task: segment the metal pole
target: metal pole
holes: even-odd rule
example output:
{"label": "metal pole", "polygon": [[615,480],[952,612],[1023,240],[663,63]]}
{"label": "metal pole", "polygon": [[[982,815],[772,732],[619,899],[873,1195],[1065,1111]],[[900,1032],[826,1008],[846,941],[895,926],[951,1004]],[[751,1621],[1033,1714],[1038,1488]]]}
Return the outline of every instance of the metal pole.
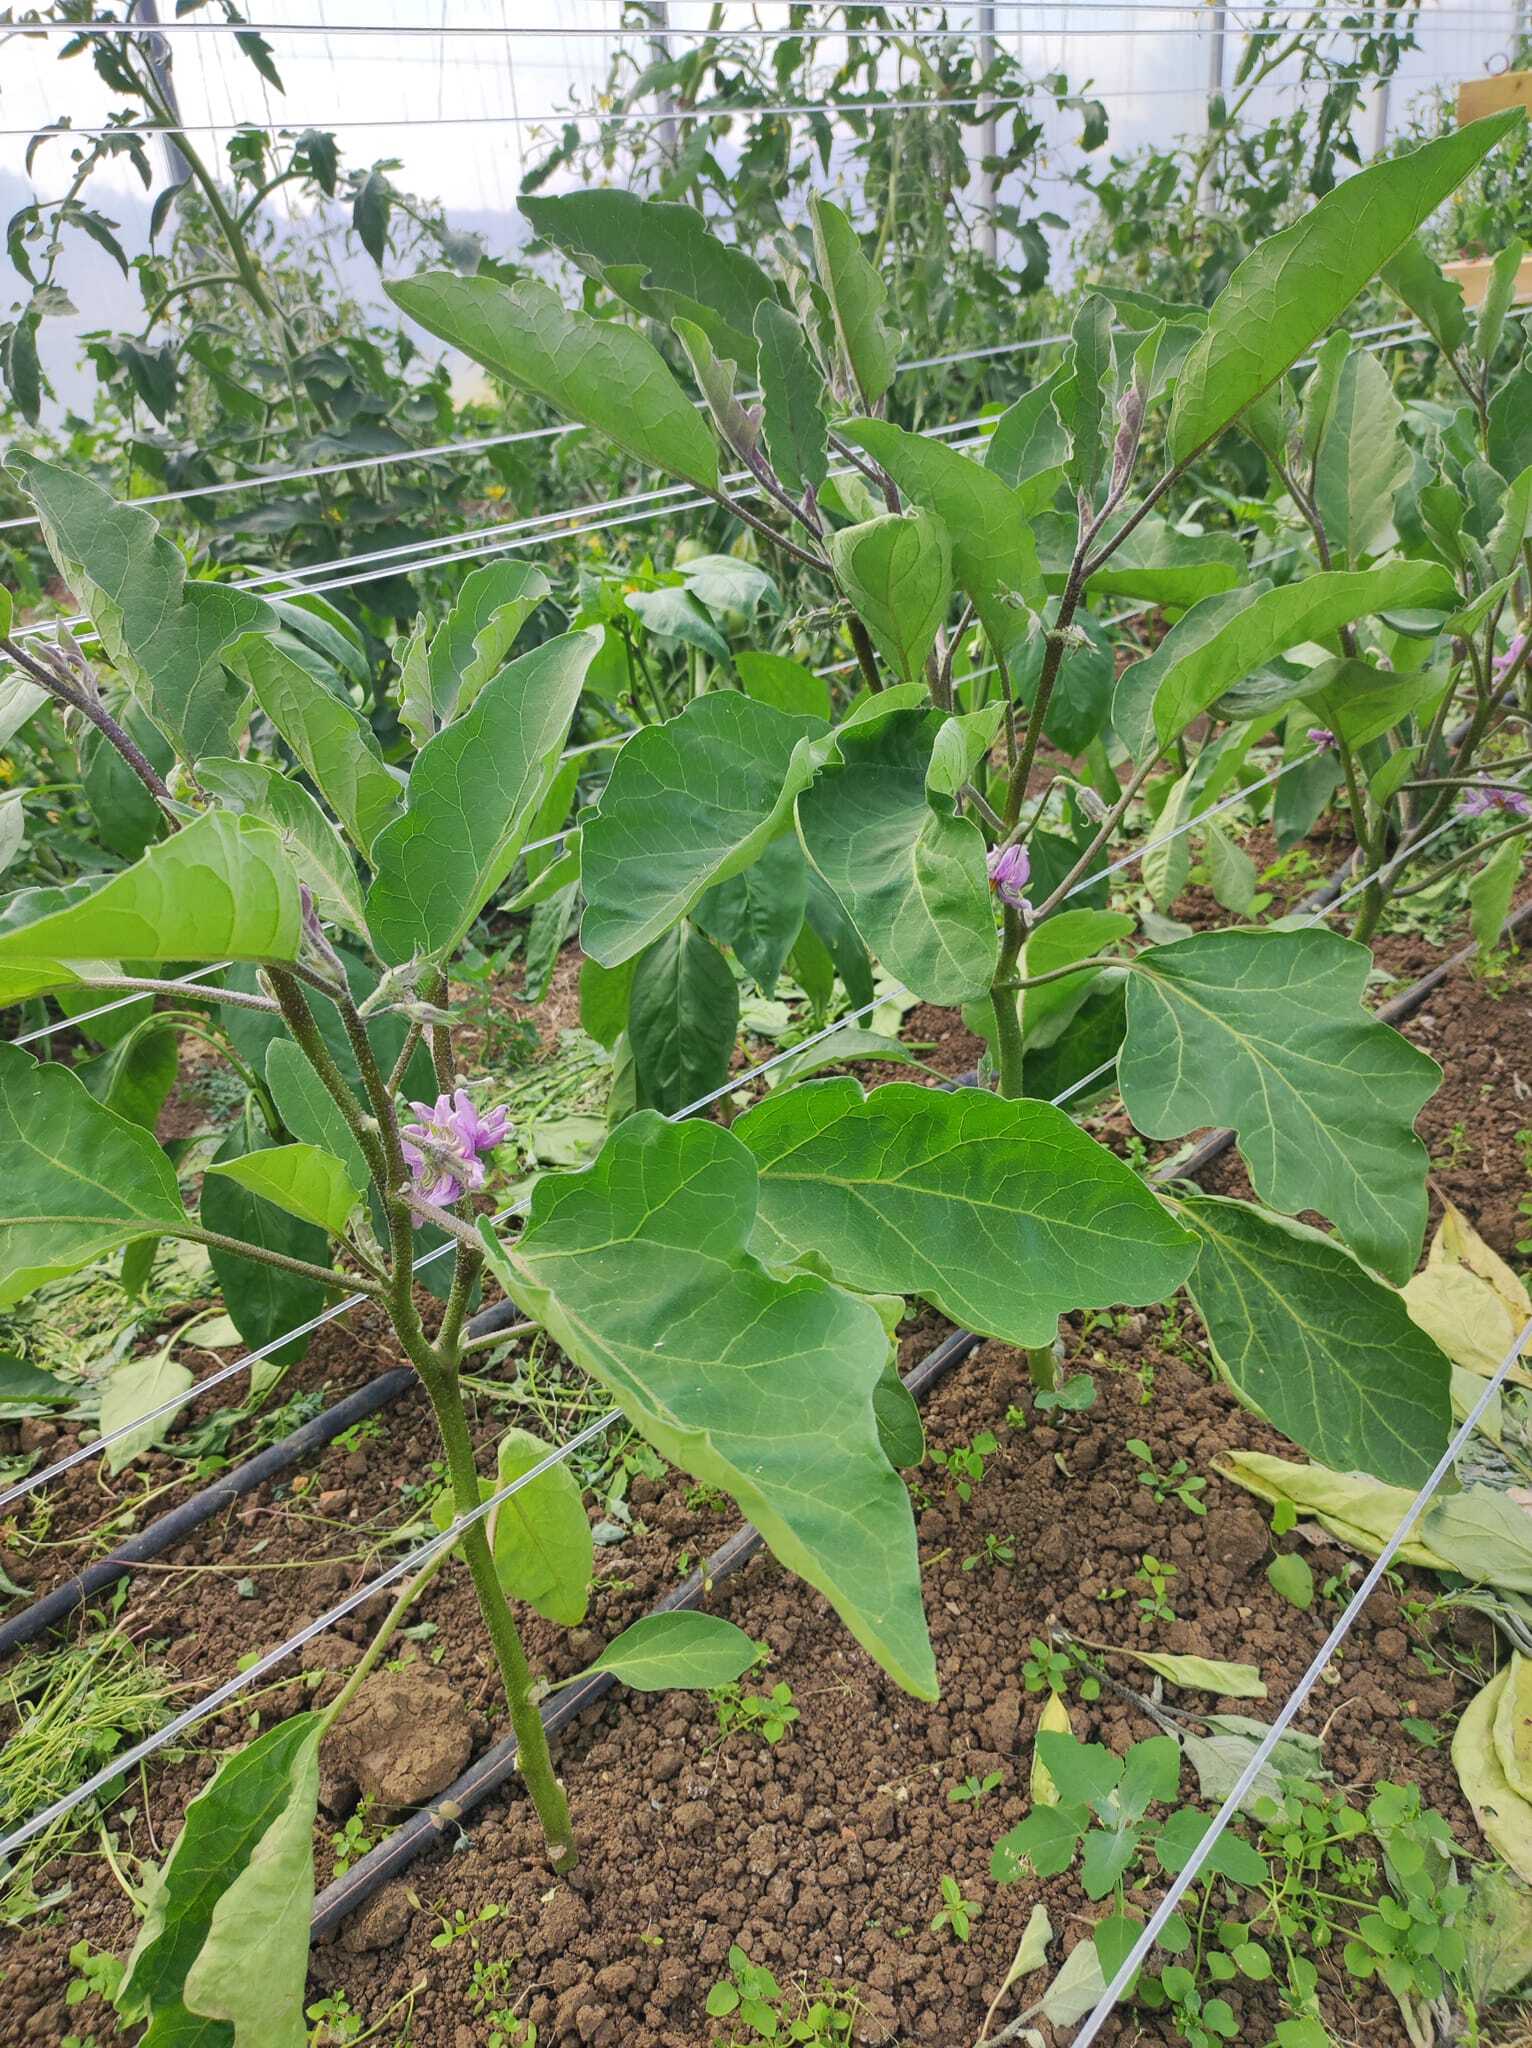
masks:
{"label": "metal pole", "polygon": [[[669,25],[668,0],[641,0],[640,11],[656,30],[649,39],[654,62],[669,63],[673,57],[668,35]],[[666,84],[652,94],[656,107],[664,117],[658,125],[663,148],[673,159],[679,151],[679,128],[674,118],[675,96],[670,87]]]}
{"label": "metal pole", "polygon": [[[988,261],[993,266],[998,263],[997,183],[992,164],[998,156],[998,126],[993,95],[986,95],[980,127],[980,149],[986,164],[981,170],[980,192],[982,209],[981,242]],[[992,3],[979,6],[978,52],[981,76],[986,76],[996,60],[995,23],[995,8]]]}
{"label": "metal pole", "polygon": [[1372,152],[1374,159],[1383,156],[1387,148],[1390,110],[1390,78],[1384,77],[1379,82],[1376,92],[1374,106],[1374,126]]}
{"label": "metal pole", "polygon": [[[1212,36],[1209,56],[1207,122],[1207,130],[1210,135],[1213,127],[1213,102],[1223,99],[1227,18],[1223,0],[1218,0],[1212,9]],[[1203,176],[1200,203],[1204,212],[1211,210],[1212,200],[1211,158]]]}
{"label": "metal pole", "polygon": [[[163,36],[151,32],[140,39],[143,54],[162,98],[174,121],[180,123],[182,117],[172,71],[169,45]],[[190,175],[189,164],[174,137],[167,134],[163,139],[168,174],[172,185],[178,187],[186,183]],[[159,22],[156,0],[135,0],[129,17],[157,30]]]}

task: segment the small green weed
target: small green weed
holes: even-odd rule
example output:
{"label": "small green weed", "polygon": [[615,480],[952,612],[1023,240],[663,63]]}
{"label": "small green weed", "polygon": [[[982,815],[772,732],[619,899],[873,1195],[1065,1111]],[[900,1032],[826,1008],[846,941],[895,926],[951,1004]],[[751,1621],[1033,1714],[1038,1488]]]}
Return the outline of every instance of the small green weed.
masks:
{"label": "small green weed", "polygon": [[704,2006],[709,2019],[731,2021],[729,2032],[714,2037],[711,2048],[744,2048],[745,2043],[760,2040],[797,2044],[797,2048],[842,2048],[851,2041],[860,2001],[826,1982],[812,1998],[801,1984],[784,1988],[769,1969],[752,1963],[738,1943],[729,1949],[728,1974],[711,1987]]}
{"label": "small green weed", "polygon": [[1207,1511],[1205,1502],[1199,1497],[1208,1485],[1206,1478],[1193,1474],[1186,1458],[1177,1458],[1168,1471],[1162,1473],[1148,1444],[1139,1439],[1129,1439],[1124,1448],[1140,1464],[1139,1483],[1149,1489],[1158,1503],[1163,1505],[1174,1499],[1194,1515],[1204,1516]]}
{"label": "small green weed", "polygon": [[929,1923],[931,1931],[937,1933],[948,1929],[960,1943],[966,1944],[970,1938],[974,1921],[981,1916],[983,1909],[979,1903],[965,1897],[957,1880],[944,1874],[940,1880],[942,1903]]}
{"label": "small green weed", "polygon": [[719,1688],[710,1694],[722,1741],[737,1733],[756,1734],[771,1747],[779,1743],[800,1717],[799,1709],[794,1705],[792,1687],[784,1682],[778,1682],[768,1695],[744,1693],[738,1684]]}

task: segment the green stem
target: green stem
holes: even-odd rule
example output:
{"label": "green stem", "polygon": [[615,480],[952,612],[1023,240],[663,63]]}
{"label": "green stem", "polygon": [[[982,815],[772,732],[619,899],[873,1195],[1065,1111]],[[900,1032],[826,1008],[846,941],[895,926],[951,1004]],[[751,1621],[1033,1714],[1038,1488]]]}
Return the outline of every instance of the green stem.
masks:
{"label": "green stem", "polygon": [[1023,1094],[1024,1040],[1019,996],[1013,985],[1025,933],[1020,914],[1008,904],[1003,910],[1003,931],[1000,959],[990,993],[996,1033],[999,1094],[1008,1099],[1019,1099]]}
{"label": "green stem", "polygon": [[353,1668],[336,1699],[324,1713],[319,1733],[322,1741],[350,1705],[378,1663],[409,1609],[458,1548],[456,1543],[443,1548],[406,1582],[357,1665]]}
{"label": "green stem", "polygon": [[165,1230],[167,1234],[187,1239],[306,1277],[338,1291],[357,1291],[373,1295],[380,1295],[383,1289],[375,1282],[363,1277],[320,1265],[187,1222]]}
{"label": "green stem", "polygon": [[[532,1696],[532,1675],[515,1621],[497,1575],[483,1518],[464,1530],[460,1540],[480,1609],[498,1662],[517,1745],[517,1763],[541,1823],[555,1872],[568,1874],[579,1860],[566,1798],[554,1770],[545,1729]],[[465,1514],[480,1506],[480,1487],[465,1410],[455,1380],[435,1363],[416,1359],[444,1443],[456,1514]]]}

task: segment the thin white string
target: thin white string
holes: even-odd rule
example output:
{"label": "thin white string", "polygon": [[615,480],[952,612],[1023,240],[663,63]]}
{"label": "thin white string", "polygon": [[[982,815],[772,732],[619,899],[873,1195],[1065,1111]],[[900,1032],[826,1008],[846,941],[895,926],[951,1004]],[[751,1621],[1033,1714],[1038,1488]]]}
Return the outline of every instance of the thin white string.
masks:
{"label": "thin white string", "polygon": [[[182,21],[159,22],[150,32],[141,24],[101,22],[28,22],[10,31],[32,35],[108,36],[258,34],[266,36],[322,36],[497,39],[654,40],[654,27],[514,26],[457,23],[444,25],[361,23]],[[821,24],[805,29],[740,26],[724,30],[670,25],[664,34],[714,42],[731,41],[776,42],[799,39],[806,33],[861,40],[896,37],[911,31],[898,26],[858,28]],[[1106,37],[1125,39],[1146,36],[1202,39],[1209,32],[1202,24],[1183,27],[1080,27],[1072,24],[1051,32],[1062,38]],[[1503,10],[1432,12],[1431,25],[1499,22]],[[916,30],[922,41],[974,40],[973,27]],[[1237,32],[1251,42],[1283,39],[1293,32],[1293,22],[1277,29],[1237,28]],[[1100,6],[1074,7],[1074,12],[1106,14],[1113,10]],[[1190,4],[1176,12],[1196,12]],[[1146,11],[1134,0],[1133,12]],[[1054,0],[1037,0],[1037,5],[1054,4]]]}

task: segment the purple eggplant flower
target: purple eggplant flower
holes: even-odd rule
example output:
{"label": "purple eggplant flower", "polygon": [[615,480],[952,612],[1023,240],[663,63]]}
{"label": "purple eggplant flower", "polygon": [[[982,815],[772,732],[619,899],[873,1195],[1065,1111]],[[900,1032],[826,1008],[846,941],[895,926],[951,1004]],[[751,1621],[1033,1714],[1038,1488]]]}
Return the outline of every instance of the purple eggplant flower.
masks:
{"label": "purple eggplant flower", "polygon": [[1503,681],[1521,658],[1526,648],[1527,638],[1526,633],[1519,633],[1512,640],[1503,654],[1496,658],[1493,665],[1494,678],[1496,682]]}
{"label": "purple eggplant flower", "polygon": [[1520,789],[1486,784],[1465,790],[1459,806],[1460,815],[1472,818],[1488,816],[1496,812],[1504,812],[1520,816],[1532,815],[1532,796]]}
{"label": "purple eggplant flower", "polygon": [[1031,915],[1031,905],[1023,893],[1030,876],[1030,858],[1022,845],[1010,845],[1000,849],[992,849],[986,856],[990,885],[1004,904],[1026,915]]}
{"label": "purple eggplant flower", "polygon": [[1336,735],[1333,730],[1322,726],[1307,728],[1307,739],[1321,754],[1333,751],[1337,745]]}
{"label": "purple eggplant flower", "polygon": [[454,1204],[468,1191],[483,1187],[487,1175],[483,1158],[507,1137],[507,1109],[502,1104],[481,1117],[466,1091],[460,1088],[453,1093],[440,1095],[434,1106],[416,1101],[411,1104],[419,1121],[401,1126],[401,1151],[411,1173],[415,1192],[427,1201],[440,1205]]}

